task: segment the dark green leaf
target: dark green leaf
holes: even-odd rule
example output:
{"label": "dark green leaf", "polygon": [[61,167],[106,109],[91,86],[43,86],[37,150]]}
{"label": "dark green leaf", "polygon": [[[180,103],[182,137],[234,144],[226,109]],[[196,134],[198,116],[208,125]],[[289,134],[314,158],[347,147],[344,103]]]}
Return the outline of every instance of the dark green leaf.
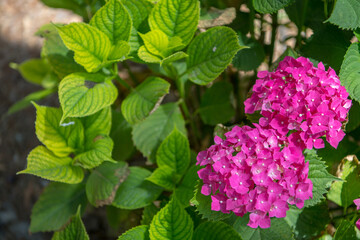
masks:
{"label": "dark green leaf", "polygon": [[207,89],[202,97],[200,105],[199,111],[201,118],[205,124],[214,125],[227,122],[235,115],[235,111],[233,106],[231,103],[233,93],[233,89],[231,84],[227,82],[216,82],[211,88]]}
{"label": "dark green leaf", "polygon": [[230,226],[225,223],[218,221],[220,222],[205,222],[199,225],[195,230],[193,239],[200,240],[222,240],[226,239],[237,240],[242,240],[242,239],[238,233]]}
{"label": "dark green leaf", "polygon": [[254,8],[259,12],[262,13],[273,13],[293,3],[295,1],[293,0],[252,0]]}
{"label": "dark green leaf", "polygon": [[343,29],[352,29],[352,30],[357,28],[360,27],[360,2],[356,0],[336,0],[334,8],[330,17],[327,21],[331,22],[331,23],[336,25]]}

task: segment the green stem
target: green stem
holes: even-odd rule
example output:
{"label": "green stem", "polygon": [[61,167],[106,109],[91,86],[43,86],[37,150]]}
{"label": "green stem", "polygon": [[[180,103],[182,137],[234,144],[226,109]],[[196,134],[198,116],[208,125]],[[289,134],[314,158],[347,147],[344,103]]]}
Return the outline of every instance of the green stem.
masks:
{"label": "green stem", "polygon": [[300,48],[301,44],[301,35],[302,29],[304,25],[305,20],[308,6],[308,1],[310,0],[304,0],[304,4],[303,6],[301,20],[299,21],[301,21],[299,26],[296,27],[298,27],[298,31],[296,39],[296,47],[299,48]]}
{"label": "green stem", "polygon": [[273,61],[273,58],[274,52],[276,32],[278,24],[278,14],[277,12],[273,14],[272,21],[272,28],[271,43],[270,48],[269,61],[269,65],[270,67]]}
{"label": "green stem", "polygon": [[255,39],[254,26],[255,15],[255,11],[252,4],[252,0],[248,0],[248,6],[250,10],[249,17],[250,17],[249,26],[249,31],[251,35],[252,38]]}
{"label": "green stem", "polygon": [[136,85],[140,84],[139,83],[139,82],[135,75],[134,75],[126,61],[122,62],[123,65],[127,70],[129,74],[129,75],[135,84]]}
{"label": "green stem", "polygon": [[121,79],[119,75],[115,75],[115,79],[122,85],[128,89],[131,90],[132,88],[127,82],[122,79]]}

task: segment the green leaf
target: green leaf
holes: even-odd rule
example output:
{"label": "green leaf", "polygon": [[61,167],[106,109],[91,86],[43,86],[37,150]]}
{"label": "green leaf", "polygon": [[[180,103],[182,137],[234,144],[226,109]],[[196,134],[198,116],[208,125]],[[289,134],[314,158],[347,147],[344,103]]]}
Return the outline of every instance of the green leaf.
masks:
{"label": "green leaf", "polygon": [[265,54],[264,49],[260,43],[256,40],[249,38],[247,38],[245,34],[240,33],[238,36],[240,46],[248,46],[249,48],[244,49],[236,54],[232,62],[234,66],[235,67],[240,70],[248,71],[253,70],[260,66],[260,65],[263,61],[265,58]]}
{"label": "green leaf", "polygon": [[62,80],[59,86],[59,98],[64,114],[62,118],[62,122],[68,117],[84,117],[93,114],[106,107],[111,105],[116,99],[118,94],[117,89],[111,81],[104,76],[99,74],[77,73],[69,75]]}
{"label": "green leaf", "polygon": [[74,61],[74,53],[67,48],[63,42],[54,24],[46,24],[37,31],[36,35],[43,37],[45,40],[42,49],[41,56],[47,59],[50,64],[53,71],[58,75],[60,79],[64,78],[65,76],[75,72],[85,72],[85,69]]}
{"label": "green leaf", "polygon": [[84,130],[81,122],[77,119],[69,119],[67,123],[60,124],[62,113],[61,109],[49,107],[41,106],[34,104],[36,108],[37,112],[36,123],[35,121],[36,134],[39,140],[49,149],[56,155],[60,157],[65,157],[76,150],[82,147],[84,140]]}
{"label": "green leaf", "polygon": [[121,0],[124,6],[127,10],[131,17],[133,24],[131,29],[131,33],[129,43],[131,47],[130,54],[137,52],[141,44],[141,41],[138,32],[141,26],[146,20],[152,9],[153,5],[149,2],[145,0]]}
{"label": "green leaf", "polygon": [[148,63],[160,63],[162,61],[161,58],[149,52],[145,47],[146,46],[141,46],[138,51],[137,53],[140,59],[145,62]]}
{"label": "green leaf", "polygon": [[176,184],[178,183],[182,176],[185,172],[190,162],[190,150],[189,143],[186,137],[175,128],[172,132],[161,144],[157,152],[156,159],[158,167],[154,172],[148,179],[150,181],[154,183],[167,189],[174,189]]}
{"label": "green leaf", "polygon": [[149,17],[149,23],[151,30],[160,30],[170,37],[177,36],[181,38],[185,46],[189,44],[197,28],[200,13],[198,0],[175,1],[169,0],[162,0],[156,4]]}
{"label": "green leaf", "polygon": [[58,232],[55,232],[52,238],[52,240],[66,240],[70,239],[83,240],[89,240],[89,237],[87,233],[84,225],[81,219],[80,212],[80,205],[78,209],[78,210],[75,216],[74,216],[70,219],[70,223],[66,226],[66,228]]}
{"label": "green leaf", "polygon": [[231,29],[227,27],[214,27],[199,35],[189,45],[187,53],[189,56],[187,60],[189,79],[195,83],[201,85],[205,85],[212,81],[222,73],[232,60],[235,55],[241,48],[238,43],[238,39],[235,32]]}
{"label": "green leaf", "polygon": [[327,24],[320,29],[314,32],[314,33],[308,40],[304,46],[300,49],[302,53],[305,57],[309,57],[327,64],[331,67],[337,72],[340,68],[341,64],[345,54],[350,44],[350,39],[352,36],[342,31],[335,26]]}
{"label": "green leaf", "polygon": [[160,65],[163,66],[169,65],[170,63],[180,60],[184,58],[187,58],[188,56],[187,54],[181,51],[179,52],[177,52],[167,57],[162,60],[161,59]]}
{"label": "green leaf", "polygon": [[338,178],[337,178],[332,175],[326,170],[326,166],[324,162],[316,155],[315,151],[308,151],[306,152],[305,153],[305,161],[310,163],[309,164],[309,169],[308,178],[312,181],[313,187],[313,195],[312,199],[306,200],[305,203],[305,207],[313,206],[317,204],[323,199],[324,199],[324,194],[327,193],[327,190],[330,186],[332,182],[338,180]]}
{"label": "green leaf", "polygon": [[210,87],[206,91],[202,97],[199,110],[198,110],[201,118],[204,123],[210,125],[215,125],[219,123],[224,123],[230,121],[233,116],[235,115],[235,111],[233,105],[231,104],[231,100],[233,92],[233,89],[231,84],[227,82],[217,82]]}
{"label": "green leaf", "polygon": [[153,218],[160,209],[153,204],[149,204],[151,205],[146,206],[143,211],[142,216],[141,222],[139,222],[143,225],[150,225],[151,222]]}
{"label": "green leaf", "polygon": [[247,225],[249,221],[249,215],[245,215],[244,217],[238,217],[235,222],[233,226],[235,230],[239,233],[243,240],[280,240],[284,239],[289,240],[294,239],[292,230],[288,223],[282,218],[271,218],[271,227],[266,229],[257,228],[255,229],[248,226]]}
{"label": "green leaf", "polygon": [[72,0],[60,0],[62,1],[56,0],[41,0],[44,4],[52,8],[62,8],[66,9],[71,10],[75,13],[83,17],[87,17],[87,13],[88,14],[85,7],[81,5],[78,1]]}
{"label": "green leaf", "polygon": [[150,204],[159,197],[162,191],[162,188],[146,180],[147,177],[151,175],[151,172],[143,168],[137,167],[129,167],[130,173],[126,180],[119,187],[112,205],[124,209],[136,209],[144,207]]}
{"label": "green leaf", "polygon": [[109,62],[115,62],[125,60],[127,55],[129,54],[130,50],[130,46],[127,42],[123,41],[119,41],[114,47],[113,45],[109,57],[108,55],[108,59],[111,61]]}
{"label": "green leaf", "polygon": [[110,134],[112,119],[112,114],[111,109],[110,107],[106,107],[92,115],[85,117],[80,119],[84,127],[85,133],[84,131],[86,141],[90,141],[90,142],[94,140],[94,138],[100,135],[108,135]]}
{"label": "green leaf", "polygon": [[153,30],[145,34],[138,33],[144,42],[146,50],[150,53],[159,57],[163,58],[167,57],[168,53],[167,52],[169,44],[169,40],[167,35],[163,32],[160,30]]}
{"label": "green leaf", "polygon": [[113,111],[112,116],[113,116],[112,121],[112,127],[110,135],[114,142],[113,154],[113,158],[120,161],[123,161],[129,158],[134,151],[135,147],[132,141],[132,135],[131,137],[132,128],[130,124],[126,121],[121,113],[117,111]]}
{"label": "green leaf", "polygon": [[75,52],[74,58],[76,62],[83,66],[89,72],[96,72],[104,65],[109,54],[111,49],[111,42],[106,34],[96,28],[86,24],[82,23],[73,23],[59,28],[59,33],[65,45],[71,50]]}
{"label": "green leaf", "polygon": [[110,205],[114,198],[118,188],[126,179],[129,173],[127,163],[123,162],[111,163],[105,162],[97,168],[92,171],[87,181],[86,186],[86,191],[87,197],[90,203],[96,207],[100,207],[104,205]]}
{"label": "green leaf", "polygon": [[175,128],[168,137],[166,137],[159,147],[157,152],[156,159],[157,163],[160,168],[164,167],[168,167],[174,170],[176,174],[182,176],[187,169],[190,162],[190,149],[189,142],[186,136],[185,136]]}
{"label": "green leaf", "polygon": [[350,222],[349,220],[343,219],[337,229],[334,236],[334,240],[352,239],[356,239],[357,238],[356,235],[355,227],[354,223]]}
{"label": "green leaf", "polygon": [[254,8],[259,12],[262,13],[273,13],[293,3],[295,1],[293,0],[252,0]]}
{"label": "green leaf", "polygon": [[175,127],[181,132],[186,135],[185,123],[179,108],[176,103],[169,103],[162,105],[152,114],[143,121],[133,126],[133,132],[132,130],[133,140],[135,145],[145,156],[150,158],[150,160],[154,161],[156,151],[161,142],[172,132]]}
{"label": "green leaf", "polygon": [[360,52],[359,43],[355,43],[351,44],[347,51],[345,55],[344,60],[341,66],[340,75],[340,80],[343,86],[345,86],[345,87],[351,98],[355,99],[358,102],[360,102],[360,85],[358,80],[360,77]]}
{"label": "green leaf", "polygon": [[194,197],[190,200],[192,204],[196,206],[197,210],[198,213],[202,215],[202,218],[212,221],[218,221],[223,220],[228,218],[232,215],[230,214],[225,214],[219,211],[212,211],[211,208],[211,204],[212,200],[210,195],[208,196],[201,194],[201,189],[202,185],[199,181],[198,184],[195,190],[195,192]]}
{"label": "green leaf", "polygon": [[56,91],[55,87],[54,89],[46,89],[31,93],[22,99],[11,106],[8,110],[7,114],[12,114],[21,110],[30,105],[32,101],[40,100],[50,95]]}
{"label": "green leaf", "polygon": [[348,118],[349,121],[348,122],[346,125],[346,132],[350,132],[354,130],[360,126],[360,107],[359,102],[353,100],[352,105],[349,111]]}
{"label": "green leaf", "polygon": [[200,240],[222,240],[226,239],[237,240],[242,240],[242,239],[238,233],[230,226],[223,222],[218,221],[220,222],[205,222],[199,225],[195,230],[194,234],[193,239]]}
{"label": "green leaf", "polygon": [[157,77],[149,77],[142,83],[135,88],[125,99],[122,103],[121,107],[122,113],[125,118],[130,124],[134,124],[142,121],[149,115],[156,110],[156,108],[160,103],[165,95],[169,93],[170,85],[167,81]]}
{"label": "green leaf", "polygon": [[360,27],[360,2],[356,0],[336,0],[335,5],[330,17],[327,21],[338,26],[343,29],[351,29],[353,30],[359,27]]}
{"label": "green leaf", "polygon": [[[325,231],[326,226],[330,221],[329,210],[325,201],[317,205],[307,208],[299,209],[295,207],[291,207],[287,212],[287,217],[286,215],[285,220],[293,229],[294,234],[295,232],[296,239],[313,239],[324,231]],[[272,221],[277,219],[273,218]]]}
{"label": "green leaf", "polygon": [[119,41],[123,41],[128,42],[130,35],[130,30],[132,26],[132,22],[129,14],[120,1],[121,0],[109,0],[102,8],[98,10],[91,20],[90,23],[91,26],[95,27],[101,31],[106,34],[106,35],[110,40],[113,45],[116,45]]}
{"label": "green leaf", "polygon": [[72,159],[69,157],[56,157],[53,153],[43,146],[38,146],[29,153],[27,160],[27,168],[24,170],[17,173],[20,174],[25,173],[38,176],[48,180],[66,183],[73,184],[81,182],[83,180],[84,176],[83,170],[79,167],[71,165]]}
{"label": "green leaf", "polygon": [[129,230],[123,234],[124,235],[119,236],[118,240],[150,240],[149,233],[149,226],[145,225],[140,225]]}
{"label": "green leaf", "polygon": [[76,213],[76,212],[80,204],[83,211],[86,206],[87,202],[85,190],[85,186],[83,183],[79,184],[76,184],[50,183],[45,189],[33,207],[31,217],[30,232],[34,233],[41,231],[53,231],[61,229],[68,221],[72,215]]}
{"label": "green leaf", "polygon": [[42,59],[30,59],[18,65],[16,64],[11,64],[11,68],[12,67],[18,70],[24,79],[31,83],[41,85],[45,88],[51,88],[55,87],[58,83],[58,79],[54,73],[53,73],[49,64],[46,60]]}
{"label": "green leaf", "polygon": [[190,201],[194,195],[194,191],[198,180],[199,178],[197,173],[200,168],[200,166],[195,165],[191,167],[190,167],[179,186],[175,189],[174,195],[176,196],[180,203],[187,207],[190,205]]}
{"label": "green leaf", "polygon": [[339,182],[334,182],[331,187],[327,195],[328,199],[345,208],[353,204],[353,200],[354,200],[360,196],[360,175],[359,177],[360,167],[359,162],[354,154],[353,156],[349,156],[343,159],[340,165],[339,164],[337,175],[345,181]]}
{"label": "green leaf", "polygon": [[114,162],[115,162],[112,158],[113,141],[112,140],[109,136],[105,135],[98,135],[98,136],[88,143],[85,149],[85,152],[78,154],[74,159],[73,164],[77,166],[80,166],[86,169],[91,169],[98,166],[105,161]]}
{"label": "green leaf", "polygon": [[150,225],[149,231],[151,240],[169,240],[167,239],[176,240],[191,240],[193,233],[193,222],[191,218],[188,214],[183,208],[176,198],[173,198],[170,202],[155,215]]}
{"label": "green leaf", "polygon": [[164,188],[167,190],[171,191],[175,189],[176,184],[179,180],[180,179],[179,177],[174,170],[170,168],[165,166],[165,167],[155,169],[155,170],[146,180],[150,181],[155,184]]}

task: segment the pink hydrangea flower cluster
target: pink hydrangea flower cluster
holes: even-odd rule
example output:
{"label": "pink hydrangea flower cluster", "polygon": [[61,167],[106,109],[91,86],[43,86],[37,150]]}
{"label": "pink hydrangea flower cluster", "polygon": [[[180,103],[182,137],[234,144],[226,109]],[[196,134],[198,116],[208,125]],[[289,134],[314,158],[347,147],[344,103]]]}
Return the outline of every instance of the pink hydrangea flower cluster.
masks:
{"label": "pink hydrangea flower cluster", "polygon": [[291,133],[289,140],[293,142],[301,147],[310,149],[315,148],[319,149],[324,147],[324,143],[321,137],[326,135],[326,139],[335,149],[346,134],[342,130],[342,123],[347,121],[347,115],[351,105],[351,100],[348,99],[348,94],[343,86],[341,86],[340,81],[334,70],[330,68],[326,71],[323,64],[319,63],[317,69],[307,58],[301,57],[295,59],[291,57],[286,57],[274,72],[263,71],[258,73],[258,79],[253,87],[253,92],[250,98],[245,101],[245,112],[249,114],[259,111],[263,117],[259,120],[259,124],[263,127],[276,129],[279,133],[284,135]]}
{"label": "pink hydrangea flower cluster", "polygon": [[259,226],[264,229],[270,227],[270,217],[284,218],[288,209],[288,204],[294,204],[299,208],[304,207],[304,201],[312,197],[312,182],[308,177],[309,165],[305,161],[303,154],[303,149],[324,148],[324,143],[321,137],[326,136],[327,141],[336,148],[345,135],[342,129],[343,122],[347,121],[347,115],[351,105],[347,92],[340,84],[339,79],[334,70],[330,68],[326,71],[321,62],[316,69],[308,59],[301,57],[297,59],[286,57],[274,72],[263,71],[258,73],[258,79],[253,87],[253,92],[250,98],[245,101],[245,112],[251,114],[258,110],[262,116],[259,120],[259,124],[254,124],[255,129],[248,126],[236,127],[225,134],[226,140],[215,136],[215,144],[206,150],[199,153],[197,157],[197,164],[205,167],[197,172],[203,182],[201,193],[205,195],[211,195],[212,202],[211,209],[225,213],[233,212],[237,215],[242,216],[246,213],[250,213],[249,226],[255,228]]}
{"label": "pink hydrangea flower cluster", "polygon": [[211,209],[225,213],[234,212],[237,216],[242,216],[247,212],[251,213],[248,226],[255,228],[259,226],[264,229],[270,227],[270,217],[284,218],[289,207],[288,203],[293,204],[302,209],[304,201],[312,197],[312,183],[308,176],[308,163],[305,163],[302,149],[292,144],[288,145],[288,138],[284,135],[279,135],[276,130],[264,129],[255,123],[255,129],[248,126],[240,127],[236,126],[230,131],[225,134],[226,140],[215,136],[215,144],[205,151],[200,152],[197,157],[197,163],[206,167],[198,171],[198,175],[203,181],[201,193],[205,195],[211,195],[212,200]]}

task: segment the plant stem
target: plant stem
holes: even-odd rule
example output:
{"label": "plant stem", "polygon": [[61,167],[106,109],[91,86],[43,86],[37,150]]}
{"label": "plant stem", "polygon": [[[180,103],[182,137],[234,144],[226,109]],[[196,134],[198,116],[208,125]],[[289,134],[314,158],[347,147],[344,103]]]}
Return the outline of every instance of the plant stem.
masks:
{"label": "plant stem", "polygon": [[122,85],[128,89],[131,90],[132,88],[127,82],[122,79],[121,79],[119,75],[115,75],[115,79]]}
{"label": "plant stem", "polygon": [[135,84],[136,85],[140,84],[139,83],[139,82],[135,75],[134,75],[126,61],[123,61],[122,63],[123,65],[127,70],[129,74],[129,75]]}
{"label": "plant stem", "polygon": [[271,43],[270,48],[269,61],[269,65],[270,67],[273,61],[274,50],[275,46],[276,32],[278,24],[278,14],[277,12],[273,14],[272,21],[272,28]]}
{"label": "plant stem", "polygon": [[255,39],[254,26],[255,15],[255,11],[253,6],[252,4],[252,0],[249,0],[247,5],[250,10],[249,17],[250,17],[249,26],[249,31],[251,35],[251,38],[254,39]]}
{"label": "plant stem", "polygon": [[301,21],[299,26],[296,27],[298,27],[298,31],[296,39],[296,47],[299,48],[300,48],[301,44],[301,34],[303,26],[304,26],[306,15],[308,5],[308,1],[310,0],[304,0],[303,4],[302,15],[300,21]]}

